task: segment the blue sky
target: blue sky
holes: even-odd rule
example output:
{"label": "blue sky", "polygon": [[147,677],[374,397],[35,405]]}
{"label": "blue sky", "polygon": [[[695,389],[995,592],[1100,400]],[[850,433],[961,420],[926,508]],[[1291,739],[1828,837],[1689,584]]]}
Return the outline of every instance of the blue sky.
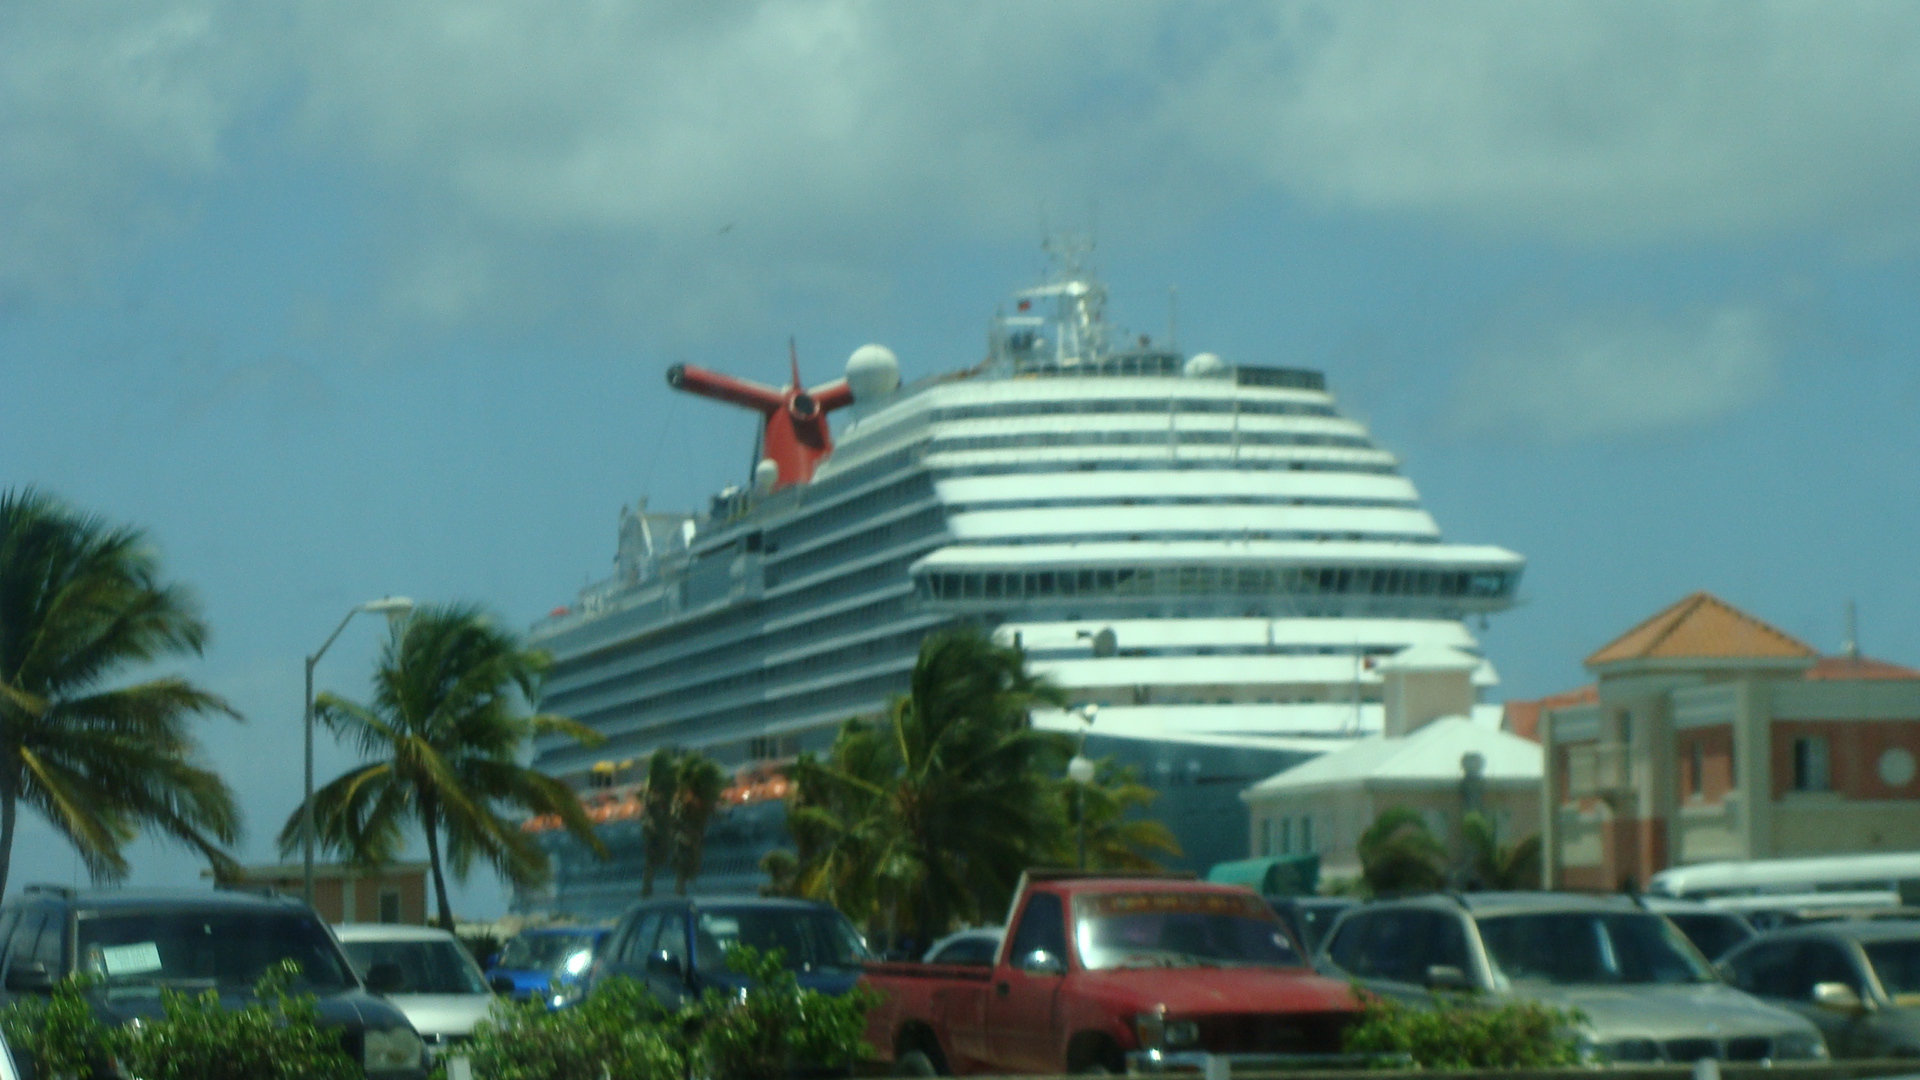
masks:
{"label": "blue sky", "polygon": [[[1914,298],[1920,237],[1920,9],[1898,4],[608,4],[565,7],[514,0],[409,3],[132,0],[0,10],[0,484],[43,486],[83,508],[149,528],[174,576],[196,588],[216,635],[204,661],[181,666],[248,714],[203,730],[250,816],[244,856],[258,860],[297,799],[300,663],[351,604],[388,593],[478,601],[522,627],[608,569],[621,504],[690,507],[744,474],[753,434],[747,419],[665,390],[664,367],[685,360],[778,382],[793,335],[809,380],[829,379],[864,341],[895,348],[909,376],[971,364],[993,305],[1040,273],[1043,226],[1095,227],[1117,319],[1156,334],[1177,284],[1182,344],[1240,361],[1322,367],[1345,408],[1399,454],[1450,539],[1501,544],[1529,557],[1524,603],[1482,634],[1513,695],[1534,696],[1580,683],[1579,659],[1648,613],[1706,588],[1824,649],[1840,646],[1843,602],[1855,597],[1869,653],[1920,665],[1920,367]],[[321,686],[360,694],[383,628],[370,617],[352,626],[320,667]],[[25,829],[13,880],[70,880],[74,862],[42,828]],[[198,871],[184,854],[142,846],[134,881],[185,883]],[[461,898],[473,915],[498,907],[498,888],[479,881]],[[350,762],[326,747],[324,775]]]}

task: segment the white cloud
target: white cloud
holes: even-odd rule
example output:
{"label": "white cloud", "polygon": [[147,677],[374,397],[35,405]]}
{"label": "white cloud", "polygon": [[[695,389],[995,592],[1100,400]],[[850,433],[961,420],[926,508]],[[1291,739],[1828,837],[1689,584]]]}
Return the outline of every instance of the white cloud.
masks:
{"label": "white cloud", "polygon": [[1731,305],[1664,319],[1642,314],[1575,317],[1529,316],[1480,347],[1456,381],[1453,413],[1456,426],[1469,431],[1517,432],[1550,442],[1659,430],[1707,421],[1752,405],[1775,386],[1780,350],[1765,317],[1753,307]]}
{"label": "white cloud", "polygon": [[298,0],[267,15],[238,0],[157,0],[147,4],[13,5],[0,15],[0,288],[38,288],[137,241],[145,224],[179,210],[237,154],[296,154],[339,176],[364,176],[389,216],[394,305],[435,321],[548,295],[619,307],[637,288],[696,294],[696,304],[849,276],[908,243],[1029,238],[1042,202],[1069,209],[1098,196],[1104,217],[1171,231],[1225,199],[1291,194],[1331,207],[1406,215],[1569,242],[1666,242],[1831,229],[1897,250],[1920,233],[1907,190],[1920,150],[1920,8],[1763,2],[1667,4],[1448,3],[1287,5],[764,3],[550,5],[528,0]]}

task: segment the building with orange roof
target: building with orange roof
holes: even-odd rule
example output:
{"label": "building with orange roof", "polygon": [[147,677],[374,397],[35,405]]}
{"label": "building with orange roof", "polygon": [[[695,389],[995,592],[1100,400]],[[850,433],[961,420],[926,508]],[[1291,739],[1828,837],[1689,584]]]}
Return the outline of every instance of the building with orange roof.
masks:
{"label": "building with orange roof", "polygon": [[1547,752],[1542,825],[1548,883],[1557,887],[1609,890],[1641,883],[1668,866],[1716,860],[1920,850],[1920,780],[1916,779],[1915,754],[1920,748],[1920,671],[1847,652],[1833,657],[1705,592],[1696,592],[1641,622],[1586,658],[1596,684],[1557,698],[1509,704],[1508,729],[1532,725]]}

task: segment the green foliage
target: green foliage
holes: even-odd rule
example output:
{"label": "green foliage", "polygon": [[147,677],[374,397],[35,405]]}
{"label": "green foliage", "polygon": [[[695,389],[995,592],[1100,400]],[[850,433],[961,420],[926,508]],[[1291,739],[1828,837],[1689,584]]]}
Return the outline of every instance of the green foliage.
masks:
{"label": "green foliage", "polygon": [[599,985],[583,1003],[561,1011],[548,1011],[541,1003],[503,1004],[477,1030],[468,1051],[475,1075],[494,1080],[576,1080],[611,1076],[620,1080],[677,1080],[688,1073],[723,1080],[777,1080],[802,1072],[846,1069],[872,1054],[863,1037],[867,1012],[877,1003],[877,992],[864,987],[837,997],[802,988],[778,955],[741,947],[728,951],[728,966],[753,980],[744,994],[713,992],[673,1013],[664,1012],[641,982],[616,978]]}
{"label": "green foliage", "polygon": [[145,829],[198,850],[220,875],[233,872],[234,864],[222,849],[238,838],[240,816],[227,786],[214,772],[195,764],[199,748],[188,732],[188,720],[204,714],[238,715],[224,700],[178,677],[155,677],[125,685],[121,677],[169,657],[200,654],[209,632],[187,590],[164,581],[144,533],[77,513],[49,496],[29,489],[0,492],[0,894],[4,893],[18,808],[23,804],[43,817],[73,845],[95,879],[118,880],[129,871],[123,848]]}
{"label": "green foliage", "polygon": [[849,720],[826,756],[804,755],[794,767],[789,826],[797,847],[792,890],[833,904],[891,941],[900,932],[932,939],[959,922],[978,923],[1003,912],[1023,870],[1057,858],[1064,830],[1057,781],[1067,755],[1064,738],[1032,730],[1027,716],[1034,707],[1063,704],[1062,691],[1028,672],[1020,649],[999,646],[974,627],[928,634],[921,647],[906,697],[895,698],[882,718]]}
{"label": "green foliage", "polygon": [[707,830],[726,785],[727,776],[717,763],[697,752],[666,748],[655,751],[649,760],[646,783],[641,799],[646,861],[642,882],[642,896],[651,896],[658,870],[672,868],[677,892],[683,896],[701,871]]}
{"label": "green foliage", "polygon": [[1420,812],[1409,807],[1395,806],[1381,811],[1358,841],[1357,851],[1362,867],[1362,879],[1371,895],[1389,895],[1438,890],[1446,885],[1446,853],[1439,840],[1431,834]]}
{"label": "green foliage", "polygon": [[699,1006],[694,1060],[708,1075],[725,1080],[780,1080],[802,1070],[843,1070],[873,1053],[864,1040],[867,1013],[879,1002],[878,992],[864,985],[838,997],[799,987],[796,976],[783,965],[780,951],[763,952],[738,946],[727,953],[729,967],[753,980],[746,992],[736,996],[710,990]]}
{"label": "green foliage", "polygon": [[[544,652],[524,649],[516,635],[500,629],[474,606],[450,605],[419,608],[389,641],[375,672],[373,702],[364,706],[327,693],[316,698],[317,715],[332,730],[355,745],[366,762],[313,793],[318,842],[363,866],[390,863],[407,844],[410,825],[423,830],[443,927],[453,927],[442,864],[463,880],[476,859],[486,861],[517,887],[531,888],[547,880],[549,862],[537,842],[504,814],[552,815],[599,854],[605,852],[576,794],[563,783],[520,763],[523,750],[536,736],[560,734],[591,746],[600,737],[563,716],[523,714],[521,702],[535,699],[549,662]],[[296,808],[278,839],[283,853],[291,855],[301,844],[302,808]]]}
{"label": "green foliage", "polygon": [[1579,1064],[1574,1027],[1579,1015],[1532,1002],[1517,1001],[1491,1005],[1464,995],[1435,995],[1430,1007],[1414,1007],[1354,988],[1363,1005],[1361,1016],[1344,1034],[1344,1048],[1348,1053],[1409,1054],[1418,1067],[1432,1069],[1545,1068]]}
{"label": "green foliage", "polygon": [[494,1015],[477,1027],[467,1052],[475,1075],[490,1080],[577,1080],[610,1076],[626,1080],[678,1080],[684,1073],[685,1049],[680,1029],[656,1004],[643,983],[621,977],[601,984],[587,999],[570,1008],[550,1012],[543,1002],[496,1003]]}
{"label": "green foliage", "polygon": [[1511,845],[1503,846],[1499,844],[1491,821],[1482,813],[1469,813],[1462,818],[1462,832],[1468,858],[1470,888],[1507,891],[1518,890],[1536,890],[1542,887],[1542,855],[1541,838],[1537,833]]}
{"label": "green foliage", "polygon": [[224,1008],[214,990],[198,995],[161,989],[162,1017],[123,1027],[100,1025],[87,998],[88,983],[82,979],[63,980],[48,1000],[32,999],[13,1004],[0,1015],[0,1024],[13,1046],[26,1049],[37,1062],[41,1076],[54,1080],[91,1076],[100,1062],[118,1061],[121,1073],[149,1080],[353,1080],[361,1075],[361,1066],[344,1051],[338,1029],[323,1024],[312,995],[291,995],[286,991],[297,968],[290,962],[262,977],[255,989],[256,1001],[241,1009]]}
{"label": "green foliage", "polygon": [[1078,834],[1080,814],[1084,813],[1086,834],[1086,867],[1097,870],[1152,871],[1162,869],[1153,854],[1177,856],[1182,852],[1176,838],[1163,823],[1135,815],[1158,798],[1158,792],[1141,782],[1137,768],[1118,765],[1110,759],[1097,760],[1093,782],[1081,786],[1062,776],[1055,781],[1060,817],[1059,846],[1050,860],[1060,865],[1073,866],[1078,858]]}

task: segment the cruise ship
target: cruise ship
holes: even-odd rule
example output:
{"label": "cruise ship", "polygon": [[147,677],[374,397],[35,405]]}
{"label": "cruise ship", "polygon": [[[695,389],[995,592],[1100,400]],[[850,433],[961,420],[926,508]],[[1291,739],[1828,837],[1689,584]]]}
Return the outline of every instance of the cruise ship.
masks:
{"label": "cruise ship", "polygon": [[[674,389],[758,414],[758,465],[699,512],[623,510],[614,573],[534,628],[532,641],[555,658],[541,708],[575,718],[607,736],[604,745],[540,744],[535,765],[583,791],[614,857],[598,862],[555,829],[542,834],[556,858],[555,885],[520,905],[593,916],[629,903],[643,867],[634,787],[655,748],[697,748],[734,772],[727,806],[711,833],[699,891],[753,891],[760,857],[784,841],[781,762],[827,747],[845,719],[878,712],[906,687],[920,641],[932,629],[970,621],[1025,649],[1031,664],[1067,690],[1076,707],[1034,717],[1035,724],[1085,738],[1088,754],[1131,762],[1162,794],[1152,812],[1173,827],[1193,868],[1247,852],[1240,789],[1284,767],[1381,730],[1381,684],[1374,662],[1416,645],[1439,645],[1481,655],[1467,623],[1512,606],[1525,560],[1507,549],[1446,541],[1395,457],[1338,408],[1322,372],[1183,350],[1109,325],[1100,280],[1070,259],[1046,283],[1015,293],[990,321],[984,358],[975,366],[902,385],[895,355],[876,344],[855,351],[842,379],[804,389],[796,361],[788,385],[773,388],[683,364],[667,372]],[[1473,678],[1484,693],[1498,678],[1484,659]]]}

